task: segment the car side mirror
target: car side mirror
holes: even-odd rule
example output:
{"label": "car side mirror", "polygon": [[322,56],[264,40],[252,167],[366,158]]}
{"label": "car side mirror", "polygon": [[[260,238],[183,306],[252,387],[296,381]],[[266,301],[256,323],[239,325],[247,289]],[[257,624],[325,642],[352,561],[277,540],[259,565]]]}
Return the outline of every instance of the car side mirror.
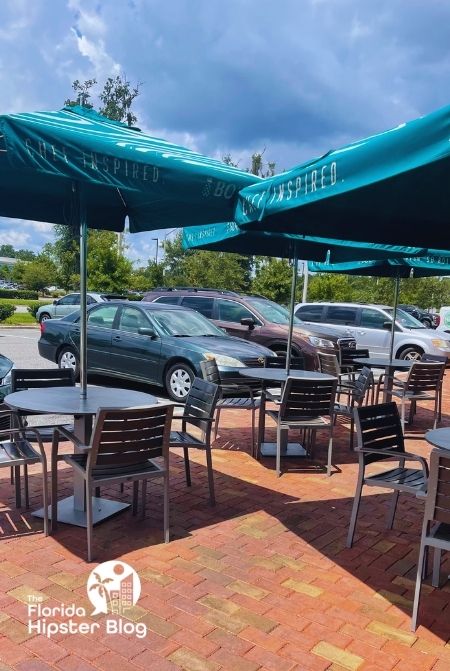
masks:
{"label": "car side mirror", "polygon": [[390,321],[385,321],[383,324],[383,329],[385,329],[391,331],[392,327],[392,322]]}
{"label": "car side mirror", "polygon": [[240,322],[242,326],[247,326],[250,330],[254,329],[255,325],[253,318],[249,317],[245,317],[247,318],[241,318]]}
{"label": "car side mirror", "polygon": [[155,332],[152,328],[148,327],[139,327],[138,330],[138,334],[147,336],[153,338],[157,337]]}
{"label": "car side mirror", "polygon": [[56,299],[53,300],[53,305],[56,305],[60,302]]}

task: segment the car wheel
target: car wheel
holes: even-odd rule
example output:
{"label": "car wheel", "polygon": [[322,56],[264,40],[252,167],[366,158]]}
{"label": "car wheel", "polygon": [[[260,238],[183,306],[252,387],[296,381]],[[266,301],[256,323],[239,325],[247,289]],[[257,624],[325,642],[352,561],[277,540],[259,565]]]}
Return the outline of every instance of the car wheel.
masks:
{"label": "car wheel", "polygon": [[176,401],[184,401],[186,398],[190,389],[195,376],[195,374],[191,367],[184,363],[180,362],[173,365],[167,370],[165,378],[165,384],[166,390],[170,397]]}
{"label": "car wheel", "polygon": [[39,318],[39,322],[42,323],[50,319],[51,319],[51,315],[45,312],[41,314]]}
{"label": "car wheel", "polygon": [[68,346],[64,346],[60,351],[58,357],[58,365],[60,369],[68,368],[74,370],[75,378],[78,379],[79,375],[79,363],[78,358],[74,350]]}
{"label": "car wheel", "polygon": [[432,328],[432,324],[430,320],[426,319],[422,319],[421,322],[422,324],[428,328]]}
{"label": "car wheel", "polygon": [[422,358],[423,352],[421,348],[411,346],[406,348],[399,353],[399,358],[405,360],[418,361]]}

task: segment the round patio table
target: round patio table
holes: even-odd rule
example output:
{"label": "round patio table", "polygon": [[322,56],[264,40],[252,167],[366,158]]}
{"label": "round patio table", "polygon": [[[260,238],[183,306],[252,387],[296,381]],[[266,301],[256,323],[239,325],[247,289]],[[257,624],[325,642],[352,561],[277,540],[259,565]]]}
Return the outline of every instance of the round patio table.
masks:
{"label": "round patio table", "polygon": [[409,371],[412,366],[416,362],[412,360],[398,359],[389,359],[381,357],[363,357],[354,359],[355,363],[364,365],[370,368],[384,368],[385,372],[385,380],[383,396],[383,402],[389,402],[393,386],[394,371],[398,370]]}
{"label": "round patio table", "polygon": [[[288,374],[285,368],[246,367],[238,369],[241,376],[259,379],[264,383],[285,382],[288,376],[302,380],[335,379],[333,376],[315,371],[299,370],[291,370]],[[263,384],[261,392],[257,441],[257,450],[255,454],[265,456],[276,457],[276,443],[268,442],[264,441],[265,427],[266,385],[267,384]],[[297,443],[288,443],[285,450],[281,453],[283,457],[297,457],[306,455],[306,451],[304,447]]]}
{"label": "round patio table", "polygon": [[[80,388],[75,386],[60,387],[33,388],[12,393],[4,397],[4,401],[12,410],[19,410],[27,413],[74,415],[74,434],[85,445],[89,444],[91,435],[93,418],[97,413],[100,407],[117,408],[130,408],[158,404],[157,398],[153,395],[126,389],[104,387],[88,385],[86,398],[80,398]],[[74,470],[74,495],[58,502],[58,521],[75,525],[86,527],[85,496],[84,481]],[[93,516],[95,524],[129,507],[129,504],[109,500],[93,496]],[[43,518],[43,508],[32,514]]]}
{"label": "round patio table", "polygon": [[450,426],[441,428],[430,430],[425,434],[425,440],[432,445],[441,449],[450,450]]}

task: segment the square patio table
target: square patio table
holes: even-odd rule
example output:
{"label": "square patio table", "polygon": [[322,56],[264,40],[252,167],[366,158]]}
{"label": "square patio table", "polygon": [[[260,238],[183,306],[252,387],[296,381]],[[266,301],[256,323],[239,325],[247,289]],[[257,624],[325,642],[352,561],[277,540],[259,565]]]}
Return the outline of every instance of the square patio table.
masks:
{"label": "square patio table", "polygon": [[[4,402],[13,410],[18,410],[31,414],[35,413],[69,415],[74,416],[74,433],[83,444],[88,445],[91,437],[93,419],[100,407],[117,408],[131,408],[158,404],[157,398],[151,394],[123,389],[88,385],[86,398],[80,398],[80,388],[75,386],[67,387],[57,387],[35,388],[12,393],[4,397]],[[58,521],[86,528],[86,512],[84,480],[74,471],[74,495],[58,501]],[[93,496],[93,522],[96,524],[128,508],[130,504]],[[43,517],[43,509],[33,512],[34,516]],[[51,517],[51,509],[49,505],[49,517]]]}

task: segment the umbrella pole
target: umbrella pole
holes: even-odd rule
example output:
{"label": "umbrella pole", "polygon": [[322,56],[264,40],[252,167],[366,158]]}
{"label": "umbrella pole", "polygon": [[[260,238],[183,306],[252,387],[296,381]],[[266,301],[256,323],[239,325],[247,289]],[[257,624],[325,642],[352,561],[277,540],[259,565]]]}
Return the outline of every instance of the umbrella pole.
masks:
{"label": "umbrella pole", "polygon": [[87,398],[87,314],[86,310],[87,304],[87,230],[86,213],[81,193],[79,202],[80,206],[80,398]]}
{"label": "umbrella pole", "polygon": [[304,273],[303,277],[304,281],[303,287],[302,298],[302,303],[305,303],[307,300],[308,287],[309,277],[308,265],[307,261],[304,261]]}
{"label": "umbrella pole", "polygon": [[395,288],[394,303],[393,316],[391,330],[391,335],[389,357],[390,362],[393,358],[393,354],[395,331],[395,326],[397,311],[399,296],[400,282],[400,278],[398,275],[395,282]]}
{"label": "umbrella pole", "polygon": [[286,366],[286,372],[288,375],[290,371],[291,357],[292,344],[293,328],[294,320],[295,298],[297,280],[298,266],[298,260],[296,252],[293,259],[292,278],[291,289],[289,322],[288,341],[287,345]]}

